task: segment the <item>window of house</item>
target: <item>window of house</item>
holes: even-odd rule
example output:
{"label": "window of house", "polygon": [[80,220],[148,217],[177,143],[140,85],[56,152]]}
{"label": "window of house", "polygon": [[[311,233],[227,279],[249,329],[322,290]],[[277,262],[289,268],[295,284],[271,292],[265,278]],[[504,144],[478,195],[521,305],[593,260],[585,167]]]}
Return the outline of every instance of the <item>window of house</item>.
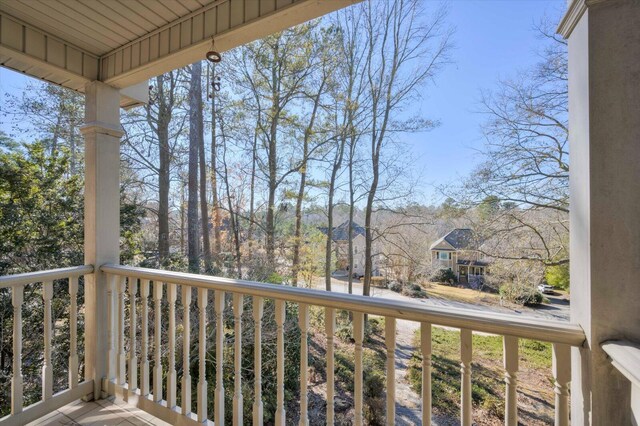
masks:
{"label": "window of house", "polygon": [[443,252],[438,252],[439,259],[442,260],[447,260],[451,259],[451,253]]}

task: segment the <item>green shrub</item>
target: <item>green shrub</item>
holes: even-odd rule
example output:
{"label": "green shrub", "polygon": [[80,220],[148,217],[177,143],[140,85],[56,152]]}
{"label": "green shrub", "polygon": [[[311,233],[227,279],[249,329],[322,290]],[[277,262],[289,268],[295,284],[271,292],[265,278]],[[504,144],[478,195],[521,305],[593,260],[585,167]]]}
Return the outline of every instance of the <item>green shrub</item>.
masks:
{"label": "green shrub", "polygon": [[390,284],[388,288],[392,291],[399,293],[401,292],[403,288],[402,284],[396,281]]}
{"label": "green shrub", "polygon": [[383,331],[385,323],[385,322],[384,318],[369,317],[368,322],[368,326],[369,328],[368,333],[375,334],[379,334]]}
{"label": "green shrub", "polygon": [[284,277],[281,275],[275,272],[274,272],[270,274],[266,280],[267,283],[276,284],[282,284],[284,280]]}
{"label": "green shrub", "polygon": [[497,418],[504,418],[505,403],[503,398],[492,396],[486,396],[488,397],[482,401],[481,407],[485,410],[491,415]]}
{"label": "green shrub", "polygon": [[403,289],[402,290],[402,294],[413,298],[426,298],[427,294],[420,285],[412,283],[405,285]]}
{"label": "green shrub", "polygon": [[505,284],[500,287],[499,293],[501,297],[511,302],[526,306],[535,306],[541,304],[544,300],[542,294],[532,287],[510,284]]}
{"label": "green shrub", "polygon": [[451,285],[457,282],[457,277],[451,269],[445,268],[446,269],[441,269],[437,271],[430,277],[431,281],[441,283],[447,285]]}
{"label": "green shrub", "polygon": [[363,387],[364,417],[368,425],[384,425],[386,408],[385,399],[385,360],[383,355],[379,352],[369,349],[365,349],[363,355],[363,366],[364,374]]}
{"label": "green shrub", "polygon": [[561,264],[563,265],[551,266],[547,267],[545,271],[545,278],[548,284],[561,289],[568,290],[570,286],[570,277],[569,264]]}
{"label": "green shrub", "polygon": [[336,331],[336,335],[340,340],[344,342],[348,342],[352,340],[353,338],[352,332],[352,328],[347,324],[342,324],[337,327]]}

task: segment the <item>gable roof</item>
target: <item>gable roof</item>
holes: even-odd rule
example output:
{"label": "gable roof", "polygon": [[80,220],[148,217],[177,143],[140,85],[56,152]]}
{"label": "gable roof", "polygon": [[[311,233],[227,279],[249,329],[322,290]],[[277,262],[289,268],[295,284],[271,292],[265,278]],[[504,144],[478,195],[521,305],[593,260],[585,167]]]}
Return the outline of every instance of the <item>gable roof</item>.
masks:
{"label": "gable roof", "polygon": [[430,249],[432,250],[436,249],[449,250],[463,250],[469,248],[473,242],[473,230],[466,228],[456,228],[451,231],[431,245]]}
{"label": "gable roof", "polygon": [[[348,232],[349,221],[347,220],[338,226],[332,228],[332,241],[347,241],[349,233]],[[352,235],[354,238],[360,235],[365,236],[365,228],[361,226],[355,222],[352,222]],[[318,227],[318,229],[326,235],[328,234],[328,227]]]}

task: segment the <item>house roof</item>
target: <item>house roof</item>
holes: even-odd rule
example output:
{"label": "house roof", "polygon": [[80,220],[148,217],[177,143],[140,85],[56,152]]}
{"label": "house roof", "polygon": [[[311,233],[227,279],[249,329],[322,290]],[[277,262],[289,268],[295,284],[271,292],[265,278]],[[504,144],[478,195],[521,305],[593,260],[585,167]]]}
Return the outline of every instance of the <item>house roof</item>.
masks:
{"label": "house roof", "polygon": [[458,260],[456,263],[459,265],[479,266],[488,266],[489,262],[488,261],[474,260]]}
{"label": "house roof", "polygon": [[[348,231],[349,221],[346,221],[336,227],[332,227],[332,241],[348,241]],[[354,238],[359,235],[365,235],[365,228],[361,226],[355,222],[352,222],[352,235]],[[318,229],[326,235],[328,234],[328,227],[318,227]]]}
{"label": "house roof", "polygon": [[437,249],[442,250],[463,250],[469,248],[473,241],[473,230],[466,228],[456,228],[451,231],[439,239],[431,245],[430,249],[433,250]]}

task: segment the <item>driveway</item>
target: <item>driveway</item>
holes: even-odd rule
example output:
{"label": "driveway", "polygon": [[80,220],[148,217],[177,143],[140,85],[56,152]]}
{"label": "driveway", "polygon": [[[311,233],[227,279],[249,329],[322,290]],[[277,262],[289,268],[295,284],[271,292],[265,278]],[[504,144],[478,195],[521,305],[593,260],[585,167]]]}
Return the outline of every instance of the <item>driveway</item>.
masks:
{"label": "driveway", "polygon": [[[551,302],[536,308],[521,307],[493,306],[482,305],[451,300],[439,297],[438,298],[432,297],[425,299],[411,298],[387,289],[372,287],[371,292],[372,297],[395,300],[408,301],[423,304],[427,306],[451,307],[489,312],[505,313],[535,318],[541,318],[562,321],[569,321],[569,303],[562,294],[544,295]],[[348,284],[345,277],[332,277],[332,292],[348,293]],[[363,285],[358,281],[354,279],[353,286],[353,293],[361,295]],[[324,278],[314,280],[314,289],[325,289]],[[428,288],[426,293],[429,294]]]}

